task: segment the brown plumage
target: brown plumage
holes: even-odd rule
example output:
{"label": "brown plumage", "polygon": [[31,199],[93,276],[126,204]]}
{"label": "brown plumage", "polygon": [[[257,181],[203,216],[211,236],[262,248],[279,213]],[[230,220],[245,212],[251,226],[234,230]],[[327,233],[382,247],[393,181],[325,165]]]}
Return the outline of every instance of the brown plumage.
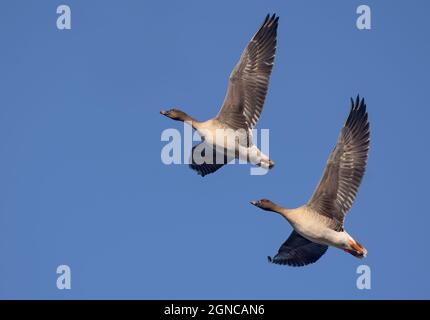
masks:
{"label": "brown plumage", "polygon": [[283,243],[278,252],[273,258],[269,257],[269,261],[278,264],[284,264],[292,266],[303,266],[317,261],[326,251],[329,245],[343,250],[361,259],[367,255],[367,250],[344,230],[343,224],[345,215],[351,207],[363,177],[365,170],[370,141],[370,131],[365,101],[357,97],[356,101],[351,100],[351,111],[342,129],[336,145],[329,158],[321,179],[313,195],[308,203],[296,209],[286,209],[266,199],[250,202],[263,210],[276,212],[282,215],[292,226],[294,230],[288,239]]}
{"label": "brown plumage", "polygon": [[[239,61],[230,75],[227,92],[221,109],[216,117],[203,122],[198,121],[184,112],[177,109],[172,109],[168,111],[161,111],[160,113],[174,120],[189,122],[198,132],[206,144],[214,148],[214,154],[226,146],[214,142],[215,131],[220,130],[244,130],[239,135],[245,143],[234,147],[229,146],[228,155],[233,154],[235,157],[271,170],[275,163],[261,152],[252,142],[252,131],[261,114],[269,83],[270,76],[275,58],[277,30],[279,17],[274,14],[272,16],[268,15],[243,52]],[[225,154],[226,162],[218,164],[211,161],[206,161],[202,163],[196,163],[192,153],[190,167],[202,176],[215,172],[225,164],[232,159]],[[250,158],[248,154],[257,154],[255,158]],[[225,138],[229,135],[225,133]]]}
{"label": "brown plumage", "polygon": [[369,122],[364,99],[360,101],[358,95],[355,103],[351,98],[351,111],[347,120],[339,136],[337,143],[328,160],[322,177],[313,195],[307,205],[332,220],[332,225],[335,230],[342,230],[345,215],[351,207],[365,172],[370,140]]}
{"label": "brown plumage", "polygon": [[223,105],[217,117],[218,120],[228,125],[234,129],[244,128],[245,129],[252,129],[260,117],[267,92],[270,77],[275,57],[277,38],[278,17],[274,14],[270,17],[268,14],[264,22],[258,31],[253,37],[243,52],[239,61],[233,70],[230,76],[228,90],[224,100]]}

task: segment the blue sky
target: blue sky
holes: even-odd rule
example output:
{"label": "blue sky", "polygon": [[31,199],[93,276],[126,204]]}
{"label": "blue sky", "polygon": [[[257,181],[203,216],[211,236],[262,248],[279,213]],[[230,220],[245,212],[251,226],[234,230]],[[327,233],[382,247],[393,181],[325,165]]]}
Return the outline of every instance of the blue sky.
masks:
{"label": "blue sky", "polygon": [[[429,21],[430,3],[423,1],[270,1],[67,1],[2,1],[0,5],[0,93],[0,298],[110,298],[151,299],[166,298],[321,299],[430,298],[428,225],[430,221],[427,205],[430,155],[428,145],[430,111],[428,101],[430,65]],[[258,128],[270,128],[270,154],[277,166],[265,176],[250,176],[248,165],[230,166],[202,179],[184,165],[166,166],[160,160],[162,130],[182,126],[159,115],[159,111],[176,105],[202,121],[214,116],[223,100],[229,75],[247,43],[269,11],[280,15],[277,55],[265,107]],[[292,230],[284,219],[251,206],[248,201],[265,197],[291,208],[306,203],[317,183],[349,109],[349,97],[359,94],[367,99],[372,139],[367,172],[355,203],[346,220],[346,230],[369,249],[368,259],[360,260],[333,248],[315,264],[304,268],[289,268],[269,264],[265,256],[274,254]],[[56,7],[64,2],[72,9],[72,30],[60,31],[56,29]],[[360,31],[355,27],[357,5],[366,4],[372,8],[372,30]],[[56,289],[56,268],[65,263],[72,269],[72,290]],[[372,290],[356,289],[356,268],[365,263],[372,269]]]}

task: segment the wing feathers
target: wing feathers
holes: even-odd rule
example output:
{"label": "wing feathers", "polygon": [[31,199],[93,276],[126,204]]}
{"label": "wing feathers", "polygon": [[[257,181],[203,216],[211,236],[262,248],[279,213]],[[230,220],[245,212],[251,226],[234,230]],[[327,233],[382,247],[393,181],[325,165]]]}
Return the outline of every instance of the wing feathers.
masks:
{"label": "wing feathers", "polygon": [[365,101],[357,96],[356,100],[351,99],[351,111],[342,130],[338,139],[337,144],[329,158],[321,180],[309,202],[308,205],[321,214],[331,219],[332,227],[336,230],[341,230],[343,226],[344,217],[352,205],[365,172],[370,141],[370,127],[367,114]]}
{"label": "wing feathers", "polygon": [[[223,166],[228,163],[227,155],[222,154],[220,155],[216,150],[216,149],[211,146],[205,144],[205,142],[203,142],[194,146],[193,146],[190,157],[189,167],[193,170],[197,172],[197,174],[203,177],[208,174],[215,172]],[[206,148],[212,148],[212,155],[208,154],[206,157]],[[219,161],[220,158],[223,161]]]}
{"label": "wing feathers", "polygon": [[273,258],[268,257],[269,261],[276,264],[294,266],[304,266],[315,262],[328,250],[328,246],[315,243],[310,241],[303,237],[295,231],[293,231],[287,240],[283,243],[278,252]]}
{"label": "wing feathers", "polygon": [[278,22],[278,18],[275,14],[271,16],[269,14],[260,28],[251,40],[243,52],[239,61],[231,73],[227,93],[222,107],[217,117],[217,119],[234,129],[252,129],[260,117],[266,95],[276,50],[276,41]]}

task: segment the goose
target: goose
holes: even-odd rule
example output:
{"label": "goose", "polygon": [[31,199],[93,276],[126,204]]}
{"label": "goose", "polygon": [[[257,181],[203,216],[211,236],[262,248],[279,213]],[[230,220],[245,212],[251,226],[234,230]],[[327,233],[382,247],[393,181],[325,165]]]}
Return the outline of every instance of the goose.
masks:
{"label": "goose", "polygon": [[308,203],[295,209],[286,209],[266,199],[250,202],[255,206],[267,211],[276,212],[285,218],[293,227],[293,231],[274,257],[268,257],[269,261],[276,264],[294,266],[303,266],[316,262],[327,250],[329,245],[343,250],[358,258],[364,258],[367,254],[367,250],[344,230],[344,217],[351,207],[365,172],[370,141],[370,131],[365,101],[357,96],[355,103],[351,97],[351,110],[338,138],[337,143],[328,160],[323,174],[317,187]]}
{"label": "goose", "polygon": [[[217,116],[206,121],[198,121],[184,112],[176,108],[159,112],[163,115],[174,120],[188,123],[196,130],[202,139],[201,143],[192,148],[189,167],[202,176],[215,172],[234,158],[243,160],[266,169],[271,169],[275,163],[252,143],[252,131],[260,117],[267,92],[271,73],[274,61],[277,41],[277,30],[279,17],[274,14],[272,16],[267,15],[263,23],[244,50],[239,61],[231,73],[229,79],[228,89],[221,108]],[[204,159],[195,159],[200,156]]]}

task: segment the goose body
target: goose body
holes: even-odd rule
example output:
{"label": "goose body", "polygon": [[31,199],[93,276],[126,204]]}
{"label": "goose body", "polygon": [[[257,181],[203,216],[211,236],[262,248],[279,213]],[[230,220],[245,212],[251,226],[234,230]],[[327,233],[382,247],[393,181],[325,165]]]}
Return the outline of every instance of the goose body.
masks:
{"label": "goose body", "polygon": [[354,200],[365,171],[370,141],[370,133],[365,101],[357,98],[355,102],[351,99],[351,111],[341,131],[336,145],[329,158],[321,179],[314,193],[308,203],[298,208],[292,209],[286,209],[266,199],[250,202],[263,210],[276,212],[283,216],[293,227],[293,231],[287,240],[283,243],[278,252],[273,258],[269,257],[269,262],[293,266],[303,266],[315,262],[325,253],[329,246],[341,249],[359,258],[367,256],[367,250],[344,230],[344,219]]}
{"label": "goose body", "polygon": [[252,143],[252,130],[234,130],[215,119],[205,121],[194,125],[199,134],[207,145],[214,146],[216,152],[224,153],[226,148],[226,153],[232,155],[231,158],[236,158],[255,165],[259,165],[265,168],[270,168],[273,164],[269,157],[259,150],[257,146]]}
{"label": "goose body", "polygon": [[[230,75],[228,89],[222,106],[217,116],[206,121],[199,122],[184,112],[177,109],[172,109],[168,111],[161,111],[160,113],[172,119],[189,123],[199,134],[203,141],[200,145],[194,146],[190,159],[190,168],[196,171],[199,175],[204,176],[217,170],[235,158],[269,169],[273,167],[274,163],[269,157],[261,152],[252,142],[252,130],[255,126],[261,114],[266,96],[276,51],[278,19],[275,14],[266,18],[261,27],[253,37],[243,52],[239,61]],[[200,154],[202,150],[212,149],[213,158],[204,154]],[[203,162],[197,160],[196,156],[203,156]],[[217,161],[220,157],[224,161]],[[215,160],[215,155],[219,156]]]}
{"label": "goose body", "polygon": [[303,206],[292,210],[287,211],[282,214],[298,234],[312,242],[323,245],[332,246],[341,249],[351,249],[349,242],[354,239],[345,231],[336,231],[326,225],[327,224],[318,212],[307,206]]}

